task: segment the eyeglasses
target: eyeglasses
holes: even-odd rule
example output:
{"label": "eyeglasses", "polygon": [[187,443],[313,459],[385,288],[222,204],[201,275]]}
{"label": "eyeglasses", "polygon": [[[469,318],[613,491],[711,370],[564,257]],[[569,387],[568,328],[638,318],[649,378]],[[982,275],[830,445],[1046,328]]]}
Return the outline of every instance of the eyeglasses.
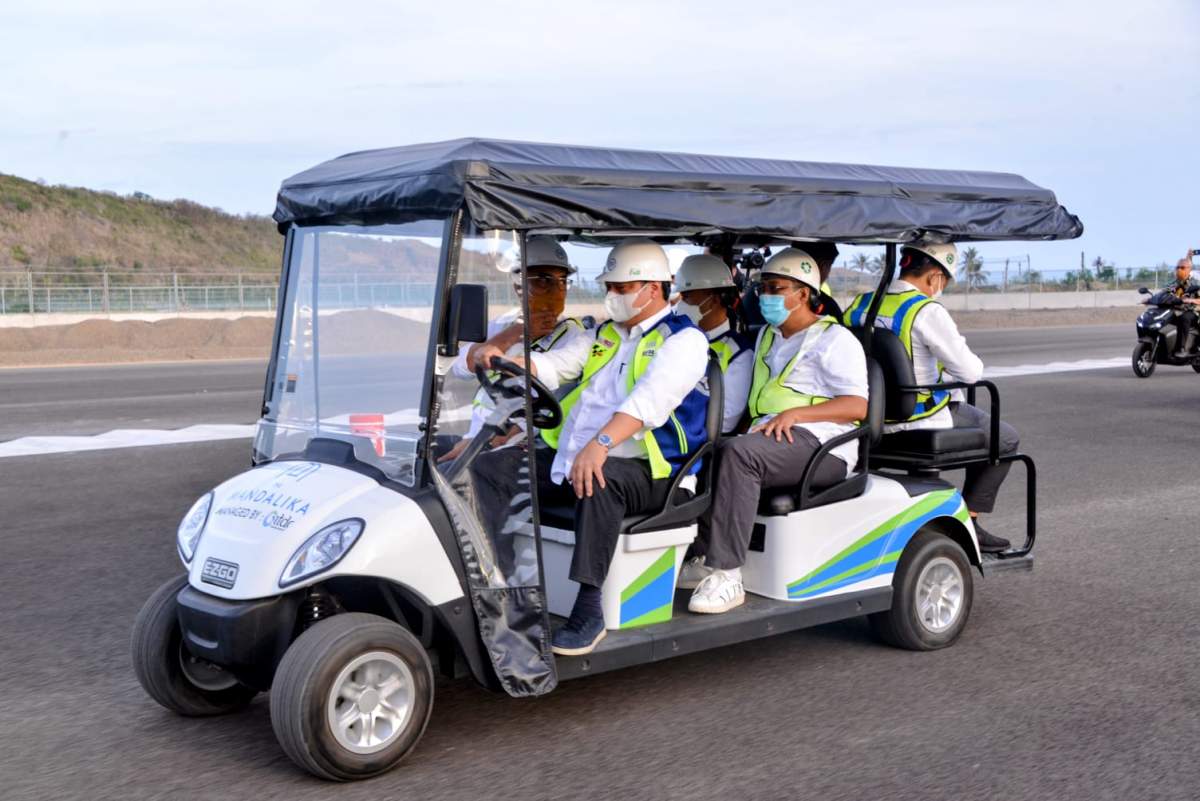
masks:
{"label": "eyeglasses", "polygon": [[[530,275],[525,281],[531,294],[549,294],[565,292],[572,284],[572,280],[568,278],[545,275]],[[522,285],[517,284],[518,291]]]}
{"label": "eyeglasses", "polygon": [[799,287],[791,283],[781,282],[767,281],[765,282],[758,282],[753,285],[753,290],[756,296],[769,295],[786,295],[799,290]]}

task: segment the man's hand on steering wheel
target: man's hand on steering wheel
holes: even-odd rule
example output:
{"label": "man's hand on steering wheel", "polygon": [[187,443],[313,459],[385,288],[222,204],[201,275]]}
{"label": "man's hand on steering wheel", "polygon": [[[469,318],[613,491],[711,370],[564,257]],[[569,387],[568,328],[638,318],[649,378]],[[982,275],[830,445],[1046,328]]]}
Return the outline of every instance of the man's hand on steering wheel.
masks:
{"label": "man's hand on steering wheel", "polygon": [[482,366],[477,366],[475,370],[476,376],[485,391],[498,405],[502,400],[523,397],[525,380],[529,383],[531,393],[533,424],[535,428],[548,429],[557,427],[562,421],[562,409],[553,393],[540,381],[522,366],[506,359],[502,355],[490,357],[489,362],[490,371],[499,373],[499,379],[494,381],[488,371]]}

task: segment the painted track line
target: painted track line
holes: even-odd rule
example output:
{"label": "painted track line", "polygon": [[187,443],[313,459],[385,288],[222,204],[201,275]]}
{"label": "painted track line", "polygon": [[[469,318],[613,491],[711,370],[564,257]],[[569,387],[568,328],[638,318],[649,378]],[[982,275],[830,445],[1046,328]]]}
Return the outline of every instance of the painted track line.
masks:
{"label": "painted track line", "polygon": [[[256,428],[256,424],[198,424],[175,430],[121,429],[90,436],[31,436],[0,443],[0,458],[150,446],[182,444],[235,439],[253,438]],[[1060,373],[1113,368],[1129,365],[1128,357],[1114,357],[1105,359],[1094,359],[985,368],[985,378],[997,378]],[[443,420],[467,419],[470,415],[470,406],[450,410],[442,416]],[[408,410],[397,415],[397,422],[411,422],[408,417],[416,418],[415,411]]]}

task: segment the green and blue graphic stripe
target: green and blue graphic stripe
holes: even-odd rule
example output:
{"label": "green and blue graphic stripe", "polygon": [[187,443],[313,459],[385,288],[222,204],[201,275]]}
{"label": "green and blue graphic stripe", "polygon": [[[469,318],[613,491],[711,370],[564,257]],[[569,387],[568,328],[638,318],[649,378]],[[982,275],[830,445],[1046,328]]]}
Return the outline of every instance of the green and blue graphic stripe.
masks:
{"label": "green and blue graphic stripe", "polygon": [[944,490],[932,493],[916,504],[886,521],[806,575],[788,584],[788,598],[801,599],[828,592],[880,575],[893,572],[903,549],[919,529],[931,519],[948,516],[963,520],[969,515],[958,490]]}
{"label": "green and blue graphic stripe", "polygon": [[621,592],[620,619],[620,628],[626,628],[667,621],[671,618],[674,597],[676,546],[671,546],[628,586]]}

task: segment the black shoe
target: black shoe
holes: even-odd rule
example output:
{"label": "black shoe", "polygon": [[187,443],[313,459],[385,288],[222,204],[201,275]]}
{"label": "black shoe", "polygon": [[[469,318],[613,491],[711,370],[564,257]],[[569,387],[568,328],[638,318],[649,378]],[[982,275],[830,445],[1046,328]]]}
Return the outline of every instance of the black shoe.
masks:
{"label": "black shoe", "polygon": [[605,636],[606,632],[603,617],[585,616],[574,610],[567,622],[552,635],[552,653],[563,656],[578,656],[590,653]]}
{"label": "black shoe", "polygon": [[974,521],[974,526],[978,543],[981,551],[985,553],[997,553],[1005,551],[1009,549],[1011,544],[1008,540],[991,534],[984,529],[977,520]]}

